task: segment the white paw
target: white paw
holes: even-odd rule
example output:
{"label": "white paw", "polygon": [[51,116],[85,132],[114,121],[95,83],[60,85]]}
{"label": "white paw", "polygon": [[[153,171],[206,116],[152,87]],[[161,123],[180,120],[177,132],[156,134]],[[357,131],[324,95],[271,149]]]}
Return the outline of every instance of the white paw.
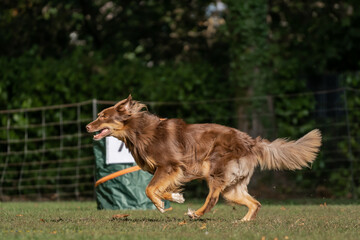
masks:
{"label": "white paw", "polygon": [[179,203],[184,203],[185,201],[184,196],[183,198],[183,194],[179,193],[172,193],[171,196],[173,201]]}
{"label": "white paw", "polygon": [[167,210],[164,209],[164,202],[161,202],[160,206],[155,205],[160,212],[163,213]]}
{"label": "white paw", "polygon": [[241,219],[240,222],[249,222],[251,219],[245,217]]}
{"label": "white paw", "polygon": [[188,209],[187,215],[192,219],[195,219],[200,217],[195,213],[195,211],[189,208]]}

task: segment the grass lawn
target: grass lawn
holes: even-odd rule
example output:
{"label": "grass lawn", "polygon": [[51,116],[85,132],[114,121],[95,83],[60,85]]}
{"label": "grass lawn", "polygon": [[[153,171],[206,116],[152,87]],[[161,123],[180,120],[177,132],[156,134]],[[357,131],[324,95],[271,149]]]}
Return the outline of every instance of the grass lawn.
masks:
{"label": "grass lawn", "polygon": [[[360,203],[330,201],[324,204],[324,200],[309,202],[302,201],[292,202],[281,202],[263,203],[262,208],[259,212],[257,220],[244,223],[237,221],[244,216],[247,210],[243,207],[234,207],[221,203],[215,206],[213,210],[198,220],[190,220],[184,214],[188,207],[195,209],[202,205],[199,201],[185,203],[181,205],[172,203],[173,211],[162,214],[154,210],[143,211],[137,210],[121,210],[113,211],[107,210],[97,211],[95,202],[13,202],[0,203],[0,239],[133,239],[256,239],[260,240],[275,239],[360,239]],[[125,218],[112,218],[117,214],[130,214]]]}

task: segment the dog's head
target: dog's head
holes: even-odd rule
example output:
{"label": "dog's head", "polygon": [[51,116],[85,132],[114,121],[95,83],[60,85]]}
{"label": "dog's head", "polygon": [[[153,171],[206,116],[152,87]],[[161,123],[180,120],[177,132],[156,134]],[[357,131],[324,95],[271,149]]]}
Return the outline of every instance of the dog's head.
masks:
{"label": "dog's head", "polygon": [[119,102],[113,106],[105,109],[98,114],[98,118],[92,122],[87,125],[86,128],[88,132],[101,132],[93,136],[95,140],[100,140],[107,136],[119,136],[123,132],[126,127],[126,124],[133,115],[139,113],[142,109],[147,107],[145,105],[131,99],[133,98],[129,94],[129,97]]}

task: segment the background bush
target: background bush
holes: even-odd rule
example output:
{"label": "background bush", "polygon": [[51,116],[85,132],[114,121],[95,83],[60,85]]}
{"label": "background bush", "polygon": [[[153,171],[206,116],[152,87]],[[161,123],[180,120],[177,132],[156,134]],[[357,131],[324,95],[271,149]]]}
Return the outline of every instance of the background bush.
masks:
{"label": "background bush", "polygon": [[[289,98],[278,97],[288,94],[348,87],[359,89],[359,66],[360,14],[355,0],[325,1],[268,1],[262,0],[244,1],[226,0],[227,10],[219,14],[224,23],[214,28],[216,32],[209,32],[210,19],[206,12],[211,1],[110,1],[104,0],[90,1],[28,0],[16,1],[4,0],[0,5],[0,109],[11,109],[77,102],[95,98],[105,100],[119,100],[131,93],[136,100],[164,102],[183,102],[181,107],[155,105],[149,107],[153,112],[166,117],[181,117],[190,122],[215,122],[239,128],[253,135],[262,135],[269,138],[288,136],[298,137],[313,128],[316,123],[313,112],[322,108],[315,96],[307,95]],[[332,172],[325,175],[319,171],[317,176],[309,180],[321,184],[322,179],[329,179],[333,184],[333,195],[344,196],[350,191],[349,182],[338,176],[350,175],[346,169],[343,173]],[[249,101],[245,100],[273,94],[273,119],[258,119],[256,114],[268,110],[265,100]],[[359,133],[357,121],[359,110],[350,113],[352,148],[358,148],[355,140]],[[188,105],[189,101],[234,99],[233,101],[215,102],[211,105]],[[354,110],[359,106],[359,97],[355,94],[349,94],[347,105]],[[313,166],[314,170],[335,167],[326,165],[326,159],[320,158]],[[256,126],[265,126],[273,123],[276,132],[266,133]],[[346,155],[349,151],[349,145],[345,141],[337,143]],[[243,124],[257,118],[259,125]],[[299,173],[297,182],[306,184]],[[322,121],[332,122],[332,117],[326,116]],[[234,114],[234,118],[223,118],[230,113]]]}

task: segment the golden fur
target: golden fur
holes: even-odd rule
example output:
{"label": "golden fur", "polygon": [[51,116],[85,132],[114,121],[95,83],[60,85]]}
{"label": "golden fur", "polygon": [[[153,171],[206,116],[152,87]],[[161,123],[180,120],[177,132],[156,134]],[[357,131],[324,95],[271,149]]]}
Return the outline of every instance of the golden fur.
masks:
{"label": "golden fur", "polygon": [[97,119],[87,125],[87,131],[92,132],[101,132],[94,136],[95,141],[110,135],[125,142],[136,162],[142,169],[154,175],[146,190],[147,195],[161,212],[165,212],[162,200],[169,200],[181,203],[185,201],[180,191],[181,185],[194,179],[202,178],[207,181],[209,188],[209,193],[203,206],[195,211],[189,209],[188,216],[192,218],[198,218],[210,210],[217,203],[220,193],[227,201],[246,206],[250,209],[242,220],[247,221],[255,218],[261,204],[247,193],[247,186],[256,166],[260,165],[261,169],[284,170],[288,169],[293,170],[308,166],[314,161],[321,145],[321,135],[319,130],[313,130],[303,137],[296,141],[289,141],[282,139],[278,139],[272,142],[260,138],[254,139],[239,130],[215,124],[186,124],[182,119],[161,119],[147,111],[145,105],[133,100],[130,96],[115,105],[100,112]]}

